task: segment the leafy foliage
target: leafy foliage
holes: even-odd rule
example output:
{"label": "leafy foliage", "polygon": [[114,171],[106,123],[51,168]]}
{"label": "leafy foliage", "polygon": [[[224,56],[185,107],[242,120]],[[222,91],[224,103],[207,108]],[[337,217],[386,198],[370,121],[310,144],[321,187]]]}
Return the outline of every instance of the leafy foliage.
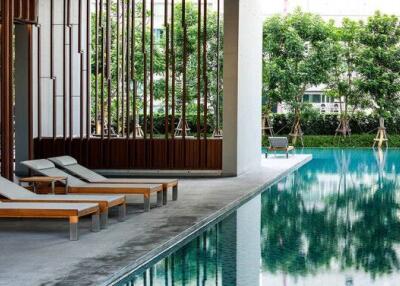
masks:
{"label": "leafy foliage", "polygon": [[[321,114],[317,112],[304,112],[303,129],[306,134],[313,135],[332,135],[337,127],[340,119],[340,114]],[[353,135],[356,134],[369,133],[374,134],[379,121],[379,116],[376,114],[368,114],[361,112],[356,112],[349,121],[350,128]],[[290,131],[290,127],[293,123],[295,114],[289,113],[287,114],[271,114],[271,120],[275,132],[279,134],[288,134]],[[386,117],[386,127],[389,134],[400,134],[400,117],[397,115]]]}
{"label": "leafy foliage", "polygon": [[307,88],[328,82],[329,74],[337,59],[338,48],[335,43],[334,32],[334,28],[332,23],[326,23],[318,16],[308,13],[304,13],[297,9],[294,13],[287,16],[274,16],[266,20],[264,24],[263,77],[263,95],[269,98],[270,103],[279,103],[286,102],[299,118],[304,107],[302,99],[304,93]]}
{"label": "leafy foliage", "polygon": [[[111,117],[113,126],[126,115],[120,110],[123,103],[126,107],[127,97],[127,85],[129,90],[129,100],[131,105],[133,100],[133,82],[137,83],[137,99],[136,106],[142,122],[144,109],[143,104],[146,90],[148,101],[150,92],[150,59],[151,41],[150,10],[146,9],[144,43],[143,39],[143,23],[142,16],[143,8],[141,3],[136,3],[134,30],[132,34],[132,25],[128,36],[126,25],[128,9],[126,1],[121,1],[120,18],[117,20],[117,2],[113,1],[111,5],[111,14],[110,25],[111,29],[110,52],[110,75]],[[207,13],[207,35],[206,40],[207,56],[205,65],[207,69],[206,73],[208,81],[208,109],[213,110],[212,114],[216,115],[217,88],[223,98],[222,86],[223,70],[222,66],[223,54],[222,48],[223,38],[222,20],[220,26],[220,44],[218,50],[217,31],[217,12],[209,9]],[[92,68],[92,115],[97,108],[99,120],[101,107],[104,106],[105,120],[107,121],[108,100],[107,69],[106,63],[107,55],[105,39],[106,39],[106,32],[102,33],[101,27],[96,30],[96,25],[91,25],[92,44],[91,58]],[[197,73],[198,63],[197,59],[198,45],[198,39],[202,40],[204,32],[202,20],[200,38],[197,33],[198,28],[197,21],[198,13],[197,6],[192,3],[186,3],[187,43],[187,114],[197,114]],[[155,102],[154,113],[165,114],[165,97],[166,83],[165,79],[166,59],[166,26],[159,31],[159,37],[154,36],[153,59],[154,96]],[[183,69],[183,46],[184,38],[182,24],[182,3],[174,5],[174,45],[176,72],[175,76],[176,86],[174,95],[176,102],[175,116],[179,117],[182,109]],[[201,81],[200,85],[201,107],[202,112],[204,105],[203,96],[204,92],[203,71],[203,42],[200,44],[200,69]],[[173,53],[170,47],[169,52],[169,106],[171,106],[172,90],[172,61]],[[102,17],[98,16],[97,27],[100,27],[100,21],[106,27],[106,14],[102,12]],[[96,14],[93,10],[92,17],[92,23],[96,23]],[[220,71],[220,81],[218,86],[217,75],[217,67]],[[129,40],[130,46],[126,45],[127,36],[130,40],[133,34],[134,41]],[[117,110],[117,94],[119,94],[119,110]],[[103,76],[104,78],[104,90],[102,94]],[[215,124],[212,116],[210,124]],[[144,57],[143,48],[146,53],[146,58]],[[131,73],[127,79],[127,71]],[[129,48],[129,57],[126,55]],[[96,94],[98,99],[95,105]],[[133,61],[134,65],[132,70],[131,66]],[[116,35],[119,28],[119,36]],[[219,62],[216,61],[219,54]],[[133,118],[128,119],[132,123]],[[144,67],[148,68],[146,73]],[[145,78],[147,82],[145,87]]]}
{"label": "leafy foliage", "polygon": [[400,98],[399,96],[400,86],[400,26],[399,19],[395,16],[383,15],[377,11],[361,29],[360,36],[361,51],[357,61],[357,71],[360,75],[359,85],[361,89],[368,95],[371,102],[370,105],[375,108],[377,112],[380,116],[384,117],[393,112],[400,106]]}

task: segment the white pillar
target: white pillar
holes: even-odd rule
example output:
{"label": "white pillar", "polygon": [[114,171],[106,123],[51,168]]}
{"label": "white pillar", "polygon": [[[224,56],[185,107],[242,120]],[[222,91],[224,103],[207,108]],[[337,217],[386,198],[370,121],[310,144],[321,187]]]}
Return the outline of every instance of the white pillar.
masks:
{"label": "white pillar", "polygon": [[224,2],[224,85],[223,128],[224,132],[223,145],[223,171],[225,175],[238,175],[260,166],[261,154],[261,102],[262,80],[262,25],[261,0],[230,0]]}

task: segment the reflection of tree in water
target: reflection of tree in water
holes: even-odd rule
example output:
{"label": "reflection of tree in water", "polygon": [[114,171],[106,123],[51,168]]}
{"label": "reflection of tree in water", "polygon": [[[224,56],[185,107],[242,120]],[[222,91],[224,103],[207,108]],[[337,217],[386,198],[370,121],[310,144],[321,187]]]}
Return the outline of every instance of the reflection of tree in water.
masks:
{"label": "reflection of tree in water", "polygon": [[326,210],[320,210],[316,208],[307,211],[300,193],[296,191],[295,184],[292,188],[281,191],[275,186],[270,189],[263,195],[262,222],[262,247],[263,269],[274,273],[279,272],[296,276],[302,276],[307,274],[316,272],[320,267],[324,266],[328,267],[332,256],[335,255],[336,247],[336,237],[335,224],[331,222]]}
{"label": "reflection of tree in water", "polygon": [[306,266],[305,255],[303,249],[301,219],[303,210],[302,201],[300,195],[295,191],[291,192],[287,191],[280,192],[276,186],[266,191],[262,199],[262,214],[261,218],[262,230],[262,247],[263,267],[272,272],[282,271],[286,273],[302,275],[307,273]]}
{"label": "reflection of tree in water", "polygon": [[195,239],[149,268],[145,271],[131,278],[135,285],[205,285],[209,283],[216,286],[220,280],[219,250],[220,239],[219,238],[219,229],[218,225],[206,231]]}
{"label": "reflection of tree in water", "polygon": [[[310,168],[305,173],[303,168],[299,173],[293,175],[285,180],[293,181],[282,190],[276,186],[265,192],[262,198],[262,261],[264,270],[273,273],[277,272],[296,277],[314,273],[322,269],[328,269],[333,261],[339,264],[342,269],[361,269],[369,273],[374,278],[380,275],[392,273],[400,268],[400,263],[395,248],[400,242],[400,222],[397,214],[400,210],[400,206],[396,198],[396,191],[398,187],[396,182],[385,177],[384,173],[380,172],[379,183],[373,186],[356,187],[363,184],[361,182],[349,187],[345,184],[346,178],[340,178],[339,190],[330,190],[327,195],[320,200],[311,203],[307,201],[305,196],[313,182],[309,180],[316,177],[309,174]],[[347,168],[346,164],[340,164],[340,168]],[[342,169],[345,177],[348,169]]]}
{"label": "reflection of tree in water", "polygon": [[[400,265],[394,246],[400,242],[400,223],[397,212],[399,211],[400,207],[396,199],[396,182],[384,182],[382,186],[371,195],[366,195],[357,200],[355,207],[355,212],[360,216],[354,221],[352,230],[355,239],[354,248],[354,259],[356,268],[361,268],[365,271],[370,273],[374,277],[377,275],[390,273],[394,270],[398,270]],[[367,194],[367,189],[363,191]]]}

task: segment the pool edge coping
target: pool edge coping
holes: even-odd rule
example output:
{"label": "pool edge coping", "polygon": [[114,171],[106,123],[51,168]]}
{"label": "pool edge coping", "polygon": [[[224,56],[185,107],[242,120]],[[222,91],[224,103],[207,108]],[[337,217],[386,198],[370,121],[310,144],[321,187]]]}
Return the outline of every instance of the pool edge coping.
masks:
{"label": "pool edge coping", "polygon": [[228,204],[186,229],[159,246],[151,250],[137,259],[132,263],[122,268],[118,271],[99,284],[99,286],[110,286],[122,281],[128,276],[137,271],[150,265],[160,257],[174,250],[178,246],[189,240],[199,233],[203,231],[212,224],[221,220],[258,195],[264,192],[269,187],[303,166],[310,162],[313,158],[312,154],[303,154],[306,155],[304,159],[281,173],[275,177],[269,180]]}

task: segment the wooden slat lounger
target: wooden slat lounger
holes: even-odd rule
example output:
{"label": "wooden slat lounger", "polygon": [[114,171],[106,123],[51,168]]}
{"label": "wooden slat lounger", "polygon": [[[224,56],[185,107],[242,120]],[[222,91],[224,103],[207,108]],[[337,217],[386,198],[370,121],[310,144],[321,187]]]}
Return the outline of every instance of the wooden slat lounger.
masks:
{"label": "wooden slat lounger", "polygon": [[68,195],[38,195],[0,176],[0,197],[4,197],[7,201],[20,202],[29,202],[58,203],[62,202],[69,203],[98,203],[100,210],[100,216],[101,228],[106,228],[108,221],[108,210],[112,207],[118,206],[119,210],[119,219],[120,221],[124,220],[126,211],[126,200],[124,195]]}
{"label": "wooden slat lounger", "polygon": [[133,178],[107,178],[79,164],[78,164],[77,160],[70,156],[61,156],[59,157],[48,158],[57,166],[80,178],[89,183],[124,184],[162,184],[164,193],[163,196],[164,200],[163,203],[166,204],[167,202],[167,192],[169,188],[172,188],[173,194],[173,201],[178,199],[178,179],[168,179],[146,178],[141,179]]}
{"label": "wooden slat lounger", "polygon": [[163,200],[163,186],[160,184],[103,184],[97,183],[95,184],[87,183],[68,173],[55,167],[55,166],[51,161],[44,159],[34,160],[21,162],[21,163],[37,173],[46,176],[58,176],[67,177],[68,185],[68,193],[93,194],[117,194],[132,195],[134,194],[143,195],[144,199],[144,211],[150,211],[150,196],[153,192],[157,194],[157,206],[162,206]]}
{"label": "wooden slat lounger", "polygon": [[96,232],[100,230],[99,213],[99,208],[98,204],[90,203],[34,203],[12,202],[0,202],[0,218],[68,218],[70,226],[70,240],[78,240],[79,234],[78,224],[81,217],[91,215],[92,217],[92,231]]}

